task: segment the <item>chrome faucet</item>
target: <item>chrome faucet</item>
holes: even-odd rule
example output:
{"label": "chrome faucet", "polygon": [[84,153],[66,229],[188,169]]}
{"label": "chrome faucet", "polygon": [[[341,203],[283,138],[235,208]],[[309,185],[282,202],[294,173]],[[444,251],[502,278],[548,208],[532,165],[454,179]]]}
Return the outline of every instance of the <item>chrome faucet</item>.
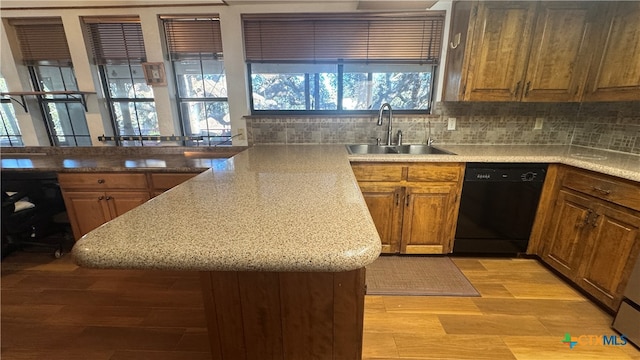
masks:
{"label": "chrome faucet", "polygon": [[428,128],[428,134],[427,145],[431,147],[434,141],[431,136],[431,125],[430,121],[427,122]]}
{"label": "chrome faucet", "polygon": [[386,103],[382,104],[379,110],[377,126],[382,126],[383,120],[382,116],[385,108],[388,109],[388,121],[387,136],[386,145],[388,146],[392,145],[392,109],[390,104],[389,103]]}

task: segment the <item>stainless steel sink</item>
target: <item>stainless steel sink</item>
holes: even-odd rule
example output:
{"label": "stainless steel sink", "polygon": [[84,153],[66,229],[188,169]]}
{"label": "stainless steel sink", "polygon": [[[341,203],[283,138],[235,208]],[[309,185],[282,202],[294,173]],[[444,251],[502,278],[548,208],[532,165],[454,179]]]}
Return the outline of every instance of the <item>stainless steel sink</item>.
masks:
{"label": "stainless steel sink", "polygon": [[356,144],[346,146],[350,154],[412,154],[417,155],[421,154],[436,155],[455,155],[454,153],[431,146],[420,144],[405,145],[397,146],[378,145]]}
{"label": "stainless steel sink", "polygon": [[411,145],[404,145],[395,147],[400,154],[427,154],[448,155],[455,155],[454,153],[435,147],[427,145],[417,144],[413,144]]}
{"label": "stainless steel sink", "polygon": [[398,152],[395,148],[395,146],[376,145],[358,144],[352,145],[347,145],[348,150],[350,154],[398,154]]}

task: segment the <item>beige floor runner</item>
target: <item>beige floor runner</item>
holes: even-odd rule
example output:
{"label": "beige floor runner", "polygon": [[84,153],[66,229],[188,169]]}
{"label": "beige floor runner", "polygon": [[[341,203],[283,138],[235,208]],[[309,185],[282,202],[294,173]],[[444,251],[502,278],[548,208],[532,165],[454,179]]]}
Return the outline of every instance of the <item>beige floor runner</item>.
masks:
{"label": "beige floor runner", "polygon": [[387,256],[383,255],[366,267],[367,295],[403,295],[426,296],[481,296],[478,292],[449,257],[443,256]]}

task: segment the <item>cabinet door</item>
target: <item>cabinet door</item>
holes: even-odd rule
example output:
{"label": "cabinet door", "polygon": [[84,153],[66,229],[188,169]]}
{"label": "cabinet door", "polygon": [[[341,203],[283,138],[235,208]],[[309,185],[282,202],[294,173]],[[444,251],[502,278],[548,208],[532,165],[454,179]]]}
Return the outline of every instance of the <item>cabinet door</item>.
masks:
{"label": "cabinet door", "polygon": [[110,220],[111,216],[105,201],[105,194],[102,192],[79,192],[73,191],[64,193],[64,198],[68,216],[71,224],[75,239],[78,240],[80,237]]}
{"label": "cabinet door", "polygon": [[200,173],[151,173],[149,177],[150,181],[151,188],[153,192],[153,196],[156,196],[167,190],[172,188],[194,177]]}
{"label": "cabinet door", "polygon": [[589,47],[595,12],[595,2],[542,2],[539,9],[528,64],[522,97],[522,101],[576,101],[580,99],[586,79],[592,51]]}
{"label": "cabinet door", "polygon": [[565,190],[560,190],[552,215],[553,220],[549,230],[546,234],[547,242],[544,248],[543,255],[543,260],[551,266],[569,278],[575,281],[578,273],[581,258],[584,246],[583,235],[585,227],[588,226],[589,219],[593,212],[590,208],[590,199],[568,192]]}
{"label": "cabinet door", "polygon": [[465,101],[515,101],[520,98],[523,87],[523,83],[529,51],[536,6],[536,2],[517,2],[479,2],[468,58],[469,62],[466,83],[464,87]]}
{"label": "cabinet door", "polygon": [[359,185],[382,242],[382,253],[395,253],[399,252],[399,242],[401,235],[402,209],[403,188],[393,184],[378,183],[372,182],[360,182]]}
{"label": "cabinet door", "polygon": [[596,209],[594,214],[586,227],[589,229],[587,247],[580,269],[579,285],[610,308],[616,310],[621,300],[623,291],[630,273],[640,250],[640,217],[634,212],[615,209],[607,205],[601,204]]}
{"label": "cabinet door", "polygon": [[414,183],[407,186],[405,192],[401,252],[408,254],[436,254],[449,253],[455,233],[456,215],[456,184],[424,184]]}
{"label": "cabinet door", "polygon": [[119,216],[128,211],[144,203],[150,199],[149,192],[108,192],[106,195],[105,200],[108,204],[112,218]]}
{"label": "cabinet door", "polygon": [[640,99],[640,20],[640,1],[617,1],[611,3],[603,24],[599,41],[595,53],[595,57],[590,69],[587,91],[584,96],[584,101],[631,101]]}

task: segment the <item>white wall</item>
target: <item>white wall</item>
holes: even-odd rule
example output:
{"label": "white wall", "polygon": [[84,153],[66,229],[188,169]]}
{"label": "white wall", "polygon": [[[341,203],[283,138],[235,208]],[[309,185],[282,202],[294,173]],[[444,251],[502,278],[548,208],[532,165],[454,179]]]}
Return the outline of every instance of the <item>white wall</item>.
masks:
{"label": "white wall", "polygon": [[[97,74],[97,67],[91,63],[90,52],[82,35],[80,16],[135,15],[140,16],[148,62],[165,62],[165,69],[171,68],[164,55],[161,26],[158,19],[158,15],[168,15],[219,14],[221,23],[225,68],[227,79],[229,108],[231,121],[232,135],[243,132],[245,136],[234,138],[233,145],[246,145],[246,123],[243,117],[249,114],[249,97],[246,76],[240,15],[244,13],[329,12],[355,11],[357,3],[353,1],[335,2],[331,1],[325,2],[318,1],[306,3],[264,4],[239,5],[130,7],[122,8],[96,8],[11,9],[3,2],[1,15],[4,21],[0,34],[1,71],[7,82],[10,91],[29,91],[28,77],[26,67],[14,61],[14,55],[9,44],[12,34],[11,29],[7,27],[7,19],[23,17],[61,17],[64,25],[80,90],[98,93],[87,97],[88,109],[86,114],[93,145],[103,145],[97,141],[97,135],[113,135],[104,98]],[[163,87],[154,86],[154,94],[161,135],[180,134],[178,116],[171,76],[168,76],[169,84]],[[48,141],[39,129],[42,120],[36,118],[37,109],[26,114],[17,106],[16,111],[25,142],[27,146],[48,145]],[[434,10],[450,9],[451,2],[447,0],[435,5]],[[448,16],[444,27],[448,33]],[[89,5],[86,1],[78,1],[84,6]],[[440,66],[440,74],[444,70],[444,66]],[[439,100],[441,94],[437,94],[435,99]]]}

